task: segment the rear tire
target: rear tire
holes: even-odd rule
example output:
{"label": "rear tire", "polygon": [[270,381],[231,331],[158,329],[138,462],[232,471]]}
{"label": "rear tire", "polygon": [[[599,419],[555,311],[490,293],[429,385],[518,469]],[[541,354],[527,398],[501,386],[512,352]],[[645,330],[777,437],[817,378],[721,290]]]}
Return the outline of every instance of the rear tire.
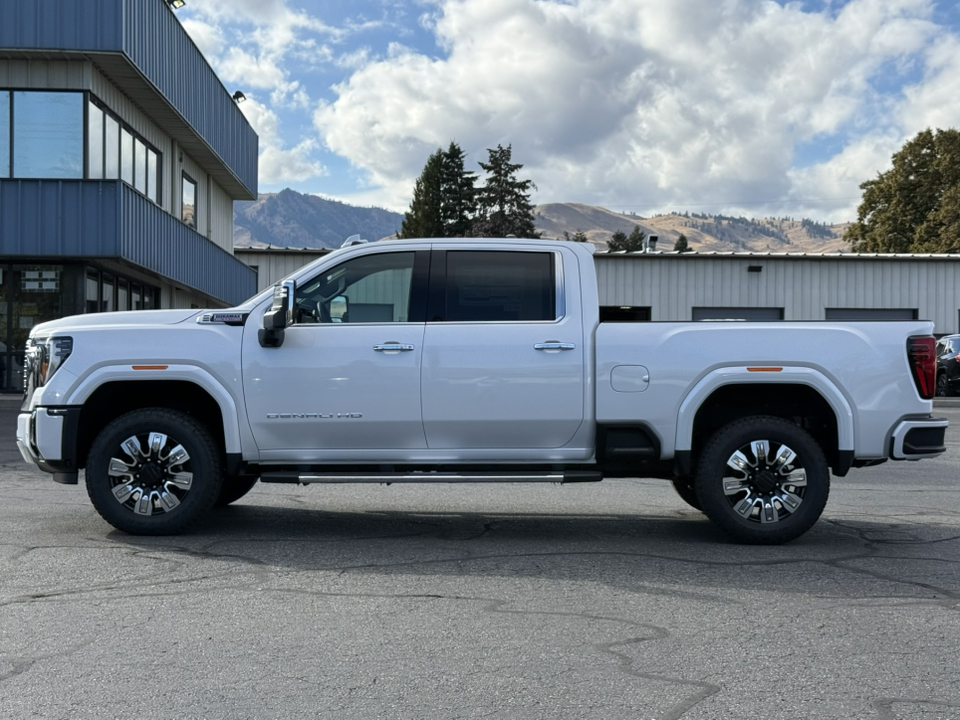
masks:
{"label": "rear tire", "polygon": [[937,378],[935,395],[938,397],[949,397],[954,394],[949,386],[947,377],[945,372],[941,372]]}
{"label": "rear tire", "polygon": [[779,544],[795,539],[811,528],[823,512],[829,493],[829,470],[822,450],[812,436],[797,425],[777,417],[755,416],[735,421],[720,429],[708,442],[701,457],[695,487],[703,510],[711,520],[735,540],[750,544]]}
{"label": "rear tire", "polygon": [[186,413],[162,408],[150,408],[127,413],[108,424],[94,441],[87,459],[86,482],[88,494],[94,506],[105,520],[119,530],[134,535],[167,535],[185,532],[211,508],[219,496],[223,479],[220,452],[206,427]]}

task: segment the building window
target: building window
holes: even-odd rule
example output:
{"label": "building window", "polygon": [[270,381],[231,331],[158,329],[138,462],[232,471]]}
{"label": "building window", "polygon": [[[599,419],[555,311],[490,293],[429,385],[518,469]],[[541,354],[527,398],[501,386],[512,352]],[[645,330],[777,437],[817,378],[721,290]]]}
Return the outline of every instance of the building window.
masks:
{"label": "building window", "polygon": [[104,114],[104,179],[118,179],[120,174],[120,156],[119,149],[120,127],[119,122],[108,114]]}
{"label": "building window", "polygon": [[12,93],[13,109],[13,126],[12,130],[13,158],[12,176],[19,178],[56,179],[82,179],[84,150],[83,125],[83,95],[79,93],[57,92],[32,92],[18,91]]}
{"label": "building window", "polygon": [[87,111],[87,177],[91,179],[121,179],[155,203],[159,202],[159,153],[131,129],[123,125],[95,100],[91,98]]}
{"label": "building window", "polygon": [[10,177],[10,92],[0,92],[0,178],[6,178]]}
{"label": "building window", "polygon": [[692,307],[692,320],[699,321],[735,320],[746,321],[782,321],[784,317],[784,308],[772,307]]}
{"label": "building window", "polygon": [[159,292],[157,288],[140,285],[127,278],[103,273],[94,268],[88,268],[86,272],[85,285],[85,312],[90,313],[114,311],[153,309],[159,307],[158,298]]}
{"label": "building window", "polygon": [[918,310],[914,308],[825,308],[825,319],[829,321],[906,321],[918,319]]}
{"label": "building window", "polygon": [[197,183],[184,173],[182,176],[182,193],[181,220],[190,227],[196,229],[196,207]]}

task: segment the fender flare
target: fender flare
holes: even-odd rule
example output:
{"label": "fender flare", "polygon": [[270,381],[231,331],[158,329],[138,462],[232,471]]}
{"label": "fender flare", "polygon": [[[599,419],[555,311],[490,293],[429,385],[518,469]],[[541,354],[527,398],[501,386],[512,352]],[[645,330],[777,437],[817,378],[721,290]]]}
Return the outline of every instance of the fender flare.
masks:
{"label": "fender flare", "polygon": [[743,366],[719,368],[705,375],[689,392],[681,403],[678,412],[675,449],[679,453],[692,451],[694,421],[699,408],[717,389],[727,385],[744,384],[767,384],[806,385],[816,390],[826,401],[836,415],[838,435],[838,450],[853,452],[855,445],[855,416],[849,403],[836,384],[821,372],[813,368],[784,366],[780,372],[756,372]]}
{"label": "fender flare", "polygon": [[236,403],[225,387],[209,372],[197,366],[181,364],[171,364],[150,369],[135,370],[131,364],[101,366],[82,378],[80,382],[72,388],[64,404],[83,405],[97,389],[108,383],[131,381],[183,381],[190,382],[204,389],[217,403],[220,408],[223,424],[225,449],[228,454],[241,452],[240,426]]}

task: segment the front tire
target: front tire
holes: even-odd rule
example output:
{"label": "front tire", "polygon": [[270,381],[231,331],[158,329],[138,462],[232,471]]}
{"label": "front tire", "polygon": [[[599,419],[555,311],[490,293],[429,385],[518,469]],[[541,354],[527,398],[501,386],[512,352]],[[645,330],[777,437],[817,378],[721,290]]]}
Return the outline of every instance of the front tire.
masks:
{"label": "front tire", "polygon": [[259,479],[259,475],[238,475],[225,477],[217,499],[214,505],[216,507],[225,507],[245,496],[254,486]]}
{"label": "front tire", "polygon": [[220,453],[207,428],[187,413],[152,407],[127,413],[108,424],[94,441],[87,459],[86,482],[88,494],[94,506],[105,520],[119,530],[134,535],[166,535],[182,533],[196,523],[213,505],[218,498],[223,480],[223,473]]}
{"label": "front tire", "polygon": [[822,450],[812,436],[797,425],[777,417],[755,416],[733,422],[722,428],[708,441],[700,461],[695,487],[703,510],[711,520],[735,540],[750,544],[779,544],[795,539],[807,531],[820,518],[829,494],[829,470]]}
{"label": "front tire", "polygon": [[702,508],[696,493],[695,485],[692,478],[685,477],[675,478],[672,482],[674,489],[680,498],[691,507],[702,512]]}

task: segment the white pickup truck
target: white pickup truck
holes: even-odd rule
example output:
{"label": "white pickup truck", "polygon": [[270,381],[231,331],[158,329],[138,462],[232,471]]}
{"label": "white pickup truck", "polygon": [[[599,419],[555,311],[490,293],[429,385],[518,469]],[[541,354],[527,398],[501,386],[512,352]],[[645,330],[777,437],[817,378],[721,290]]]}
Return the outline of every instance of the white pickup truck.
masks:
{"label": "white pickup truck", "polygon": [[584,482],[613,476],[670,478],[681,497],[742,543],[780,543],[798,537],[815,523],[827,502],[830,475],[886,461],[919,459],[943,454],[946,421],[931,417],[935,382],[935,345],[930,322],[851,323],[607,322],[600,308],[591,247],[575,243],[478,239],[395,241],[347,246],[303,268],[275,288],[227,311],[168,310],[81,315],[41,324],[31,332],[26,395],[17,427],[21,453],[63,483],[76,483],[83,467],[90,500],[108,523],[130,534],[167,534],[185,531],[213,507],[238,500],[256,483]]}

